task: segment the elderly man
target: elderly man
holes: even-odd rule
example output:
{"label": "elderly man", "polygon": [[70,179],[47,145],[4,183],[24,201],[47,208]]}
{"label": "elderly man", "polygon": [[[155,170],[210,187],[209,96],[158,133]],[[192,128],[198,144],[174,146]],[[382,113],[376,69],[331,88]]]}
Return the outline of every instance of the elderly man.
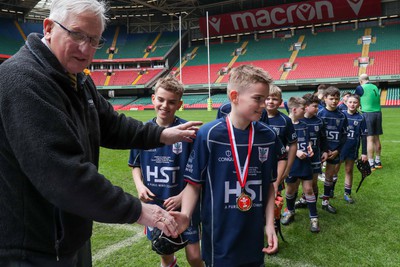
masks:
{"label": "elderly man", "polygon": [[[191,141],[195,135],[199,122],[189,122],[178,127],[166,129],[149,124],[144,125],[140,122],[116,113],[111,106],[98,92],[90,77],[81,72],[90,64],[97,49],[105,43],[101,36],[105,26],[105,3],[94,0],[53,0],[49,18],[44,20],[44,35],[36,34],[29,35],[25,45],[15,55],[0,66],[2,77],[0,81],[0,266],[90,266],[91,262],[82,264],[79,259],[80,252],[90,241],[93,221],[112,223],[137,223],[162,229],[166,234],[176,236],[178,224],[169,213],[154,205],[145,204],[112,184],[98,172],[99,146],[118,149],[141,148],[151,148],[181,141]],[[90,258],[90,250],[85,250],[84,258]]]}
{"label": "elderly man", "polygon": [[359,81],[360,85],[356,89],[355,94],[360,95],[361,104],[361,108],[367,124],[368,135],[367,136],[367,152],[368,160],[370,164],[372,170],[378,169],[382,168],[380,157],[381,153],[381,145],[379,136],[383,134],[382,123],[382,117],[380,101],[380,93],[378,88],[374,84],[370,83],[369,78],[367,74],[360,74]]}

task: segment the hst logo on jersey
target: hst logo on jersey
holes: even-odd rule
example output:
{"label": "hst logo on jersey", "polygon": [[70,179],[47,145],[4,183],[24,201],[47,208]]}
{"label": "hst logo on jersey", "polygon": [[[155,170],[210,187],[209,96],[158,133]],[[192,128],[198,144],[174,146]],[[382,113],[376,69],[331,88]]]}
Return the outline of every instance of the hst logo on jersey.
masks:
{"label": "hst logo on jersey", "polygon": [[158,166],[154,166],[154,168],[152,171],[151,167],[153,166],[146,166],[146,178],[148,182],[152,182],[152,179],[154,183],[171,184],[176,184],[177,180],[177,172],[178,172],[180,168],[179,166],[173,167],[174,166],[168,167],[163,167],[159,168]]}
{"label": "hst logo on jersey", "polygon": [[[242,191],[242,189],[238,181],[237,180],[234,184],[228,181],[225,181],[225,188],[224,203],[227,204],[226,208],[236,208],[236,199],[241,195]],[[262,189],[262,180],[248,180],[246,183],[245,188],[245,192],[249,195],[253,202],[255,201],[258,202],[262,203],[263,198]],[[254,202],[253,206],[257,206]],[[231,203],[233,205],[228,205]]]}
{"label": "hst logo on jersey", "polygon": [[181,148],[183,147],[182,142],[179,142],[172,145],[172,150],[174,154],[179,155],[181,152],[182,154],[183,149]]}
{"label": "hst logo on jersey", "polygon": [[317,132],[319,131],[319,126],[314,126],[314,131]]}
{"label": "hst logo on jersey", "polygon": [[268,154],[269,150],[268,146],[267,148],[258,147],[259,157],[260,162],[262,163],[268,160]]}

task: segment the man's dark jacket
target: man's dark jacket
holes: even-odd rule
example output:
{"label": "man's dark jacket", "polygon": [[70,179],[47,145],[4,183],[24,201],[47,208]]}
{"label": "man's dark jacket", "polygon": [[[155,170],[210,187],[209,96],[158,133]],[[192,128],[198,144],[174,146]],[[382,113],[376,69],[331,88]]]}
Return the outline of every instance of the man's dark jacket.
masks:
{"label": "man's dark jacket", "polygon": [[162,145],[159,141],[162,128],[149,124],[144,125],[140,122],[118,114],[112,107],[97,91],[90,77],[78,74],[78,90],[73,89],[64,69],[49,49],[41,40],[42,36],[38,34],[30,34],[26,43],[14,56],[0,65],[0,257],[12,257],[23,258],[37,254],[68,256],[75,252],[90,238],[92,231],[92,221],[112,223],[133,223],[139,218],[141,211],[140,201],[112,184],[102,175],[98,173],[99,146],[118,149],[139,148],[150,148]]}

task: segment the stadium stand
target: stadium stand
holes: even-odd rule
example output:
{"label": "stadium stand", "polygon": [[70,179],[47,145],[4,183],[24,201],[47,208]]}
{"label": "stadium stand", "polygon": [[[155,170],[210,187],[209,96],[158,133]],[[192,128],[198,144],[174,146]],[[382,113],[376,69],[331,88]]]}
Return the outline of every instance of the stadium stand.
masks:
{"label": "stadium stand", "polygon": [[387,106],[400,106],[400,88],[391,88],[387,90],[387,98],[385,104]]}
{"label": "stadium stand", "polygon": [[[252,64],[268,71],[274,80],[300,81],[304,80],[352,78],[355,82],[360,73],[365,72],[379,81],[380,76],[387,76],[397,77],[400,72],[400,19],[377,27],[377,23],[354,29],[354,24],[338,25],[334,32],[331,26],[318,28],[313,32],[309,29],[290,31],[277,31],[274,39],[270,33],[256,35],[250,34],[236,38],[225,38],[210,44],[210,84],[224,87],[228,81],[229,74],[219,72],[243,64]],[[92,71],[91,75],[96,85],[106,88],[111,87],[150,88],[158,77],[163,76],[168,70],[163,62],[151,62],[152,58],[165,58],[174,46],[178,46],[179,32],[171,31],[129,34],[126,26],[109,25],[103,35],[107,40],[106,45],[97,51],[95,59],[100,60],[97,64],[105,64],[99,69]],[[183,52],[184,62],[181,74],[177,72],[177,79],[182,75],[182,82],[191,88],[208,88],[207,46],[202,42],[194,42]],[[4,18],[0,18],[1,27],[0,32],[0,56],[5,59],[15,53],[24,42],[24,37],[30,33],[42,31],[42,23],[24,22]],[[207,106],[208,94],[199,94],[184,94],[184,108],[203,108]],[[383,90],[381,97],[384,105],[398,105],[400,88],[389,88]],[[150,98],[121,104],[112,99],[113,105],[121,109],[140,107],[152,108]],[[214,94],[212,98],[213,107],[217,107],[227,100],[226,95]],[[108,61],[116,59],[111,75],[107,75]],[[362,44],[362,37],[370,34],[371,44]],[[282,67],[287,62],[291,63],[291,70],[285,73]],[[283,95],[285,102],[293,92],[287,91]],[[299,51],[294,51],[294,45],[301,40]],[[365,68],[359,65],[363,59],[367,64]],[[179,64],[175,64],[172,70],[178,71]],[[110,53],[110,48],[114,48],[114,53]],[[149,61],[140,61],[148,57]],[[297,95],[306,93],[297,91]]]}
{"label": "stadium stand", "polygon": [[23,37],[16,26],[15,21],[8,19],[0,18],[0,26],[1,24],[0,31],[1,40],[0,45],[0,54],[8,55],[12,55],[15,54],[24,43],[25,41]]}

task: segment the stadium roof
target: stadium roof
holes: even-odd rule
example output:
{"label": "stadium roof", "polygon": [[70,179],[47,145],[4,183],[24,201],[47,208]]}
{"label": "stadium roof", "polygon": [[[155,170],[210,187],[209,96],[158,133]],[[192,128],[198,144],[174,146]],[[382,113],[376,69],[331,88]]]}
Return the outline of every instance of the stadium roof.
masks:
{"label": "stadium roof", "polygon": [[[270,1],[248,0],[156,0],[112,0],[107,1],[110,6],[110,12],[109,17],[115,20],[123,20],[122,23],[126,23],[126,18],[140,22],[147,22],[150,20],[157,23],[167,22],[181,15],[183,19],[190,20],[205,16],[205,12],[209,11],[210,15],[231,12],[280,4],[298,2],[303,2],[300,0],[274,0]],[[39,20],[48,16],[49,12],[49,6],[53,0],[0,0],[0,13],[10,13],[28,19],[35,19]]]}

